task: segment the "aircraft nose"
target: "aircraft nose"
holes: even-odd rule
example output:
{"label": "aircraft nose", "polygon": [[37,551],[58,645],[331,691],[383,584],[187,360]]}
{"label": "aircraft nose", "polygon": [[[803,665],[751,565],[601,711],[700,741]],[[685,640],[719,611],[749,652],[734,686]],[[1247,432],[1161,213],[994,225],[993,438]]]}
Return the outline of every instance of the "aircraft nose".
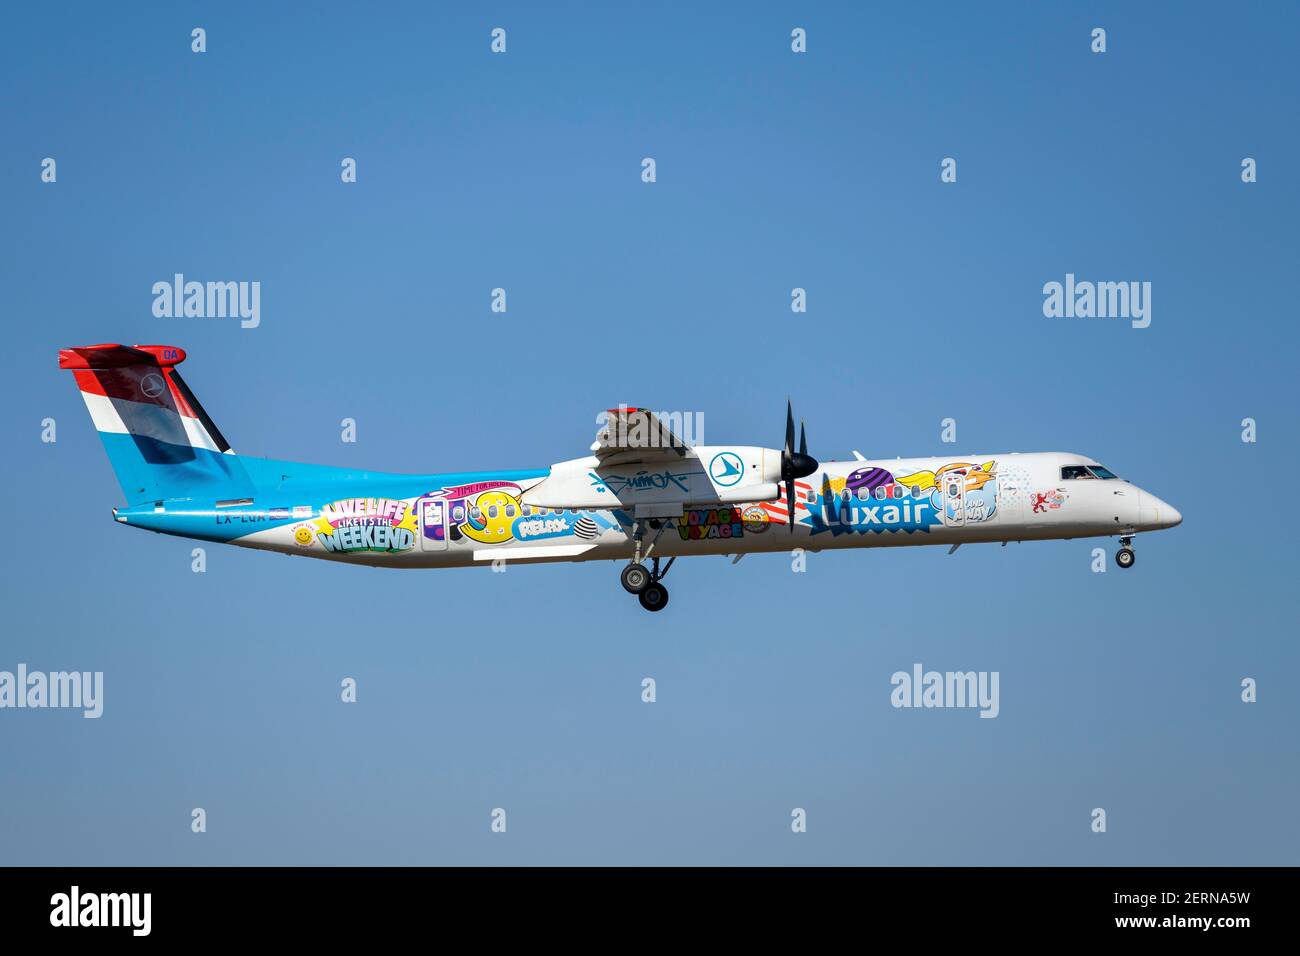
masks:
{"label": "aircraft nose", "polygon": [[1157,530],[1171,528],[1181,524],[1182,516],[1178,509],[1159,498],[1147,492],[1143,492],[1141,498],[1141,523],[1149,529]]}

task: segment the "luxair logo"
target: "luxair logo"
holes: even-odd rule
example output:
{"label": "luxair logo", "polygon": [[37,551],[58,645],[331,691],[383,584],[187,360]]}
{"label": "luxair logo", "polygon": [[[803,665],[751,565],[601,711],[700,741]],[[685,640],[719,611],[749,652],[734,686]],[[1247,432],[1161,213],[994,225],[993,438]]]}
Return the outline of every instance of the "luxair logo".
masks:
{"label": "luxair logo", "polygon": [[134,936],[149,936],[151,929],[151,893],[82,893],[77,885],[73,885],[68,893],[57,893],[51,897],[50,925],[56,927],[130,927]]}
{"label": "luxair logo", "polygon": [[185,280],[184,274],[174,274],[172,282],[160,281],[153,284],[153,315],[162,318],[241,318],[241,328],[256,328],[260,323],[260,281],[201,282]]}
{"label": "luxair logo", "polygon": [[735,484],[740,481],[743,476],[745,467],[742,459],[735,452],[723,452],[716,455],[712,460],[709,467],[710,476],[717,485],[727,487]]}
{"label": "luxair logo", "polygon": [[1064,283],[1049,281],[1043,287],[1044,300],[1043,315],[1050,318],[1108,318],[1131,319],[1132,328],[1147,328],[1151,322],[1151,301],[1152,285],[1150,281],[1093,282],[1076,280],[1074,273],[1067,273]]}

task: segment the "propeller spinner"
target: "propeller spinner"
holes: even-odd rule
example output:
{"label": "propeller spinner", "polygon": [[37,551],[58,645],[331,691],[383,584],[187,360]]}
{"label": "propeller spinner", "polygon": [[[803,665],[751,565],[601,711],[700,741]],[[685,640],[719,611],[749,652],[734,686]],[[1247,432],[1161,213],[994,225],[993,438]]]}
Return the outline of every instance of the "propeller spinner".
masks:
{"label": "propeller spinner", "polygon": [[794,437],[794,423],[791,403],[788,399],[785,445],[782,454],[781,478],[785,485],[785,495],[790,533],[793,533],[795,521],[795,495],[794,480],[812,475],[819,467],[817,460],[807,454],[806,432],[804,422],[800,422],[799,451],[793,451]]}

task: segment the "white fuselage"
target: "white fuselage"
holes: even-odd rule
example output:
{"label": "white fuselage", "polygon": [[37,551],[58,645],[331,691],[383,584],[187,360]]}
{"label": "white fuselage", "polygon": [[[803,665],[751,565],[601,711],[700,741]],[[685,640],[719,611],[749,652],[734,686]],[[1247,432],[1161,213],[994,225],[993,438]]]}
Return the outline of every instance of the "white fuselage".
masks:
{"label": "white fuselage", "polygon": [[[154,514],[118,515],[120,521],[174,534],[187,534],[211,517],[249,533],[222,533],[218,539],[249,547],[369,565],[417,567],[447,567],[523,561],[627,560],[634,552],[633,518],[645,519],[643,554],[666,557],[845,548],[1017,541],[1119,535],[1170,527],[1182,521],[1176,509],[1124,479],[1077,476],[1098,463],[1080,455],[1061,453],[970,455],[822,463],[815,473],[797,481],[793,532],[779,483],[780,453],[771,449],[719,446],[676,461],[607,466],[585,458],[525,477],[490,475],[446,487],[440,480],[405,478],[388,490],[377,475],[362,489],[280,490],[273,500],[251,500],[227,507],[175,504],[176,523],[166,520],[173,504]],[[581,493],[580,507],[553,507]]]}

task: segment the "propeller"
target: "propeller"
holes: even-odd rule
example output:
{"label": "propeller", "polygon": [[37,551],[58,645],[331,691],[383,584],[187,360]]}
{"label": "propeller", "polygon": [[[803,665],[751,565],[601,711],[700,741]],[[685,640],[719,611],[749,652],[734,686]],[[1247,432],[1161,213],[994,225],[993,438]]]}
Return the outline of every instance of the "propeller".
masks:
{"label": "propeller", "polygon": [[785,443],[782,453],[781,470],[781,478],[785,485],[785,495],[790,533],[793,534],[795,519],[795,495],[794,480],[812,475],[819,467],[818,461],[807,454],[807,448],[805,424],[802,418],[800,424],[799,448],[797,452],[793,450],[794,440],[794,422],[791,402],[788,398]]}

